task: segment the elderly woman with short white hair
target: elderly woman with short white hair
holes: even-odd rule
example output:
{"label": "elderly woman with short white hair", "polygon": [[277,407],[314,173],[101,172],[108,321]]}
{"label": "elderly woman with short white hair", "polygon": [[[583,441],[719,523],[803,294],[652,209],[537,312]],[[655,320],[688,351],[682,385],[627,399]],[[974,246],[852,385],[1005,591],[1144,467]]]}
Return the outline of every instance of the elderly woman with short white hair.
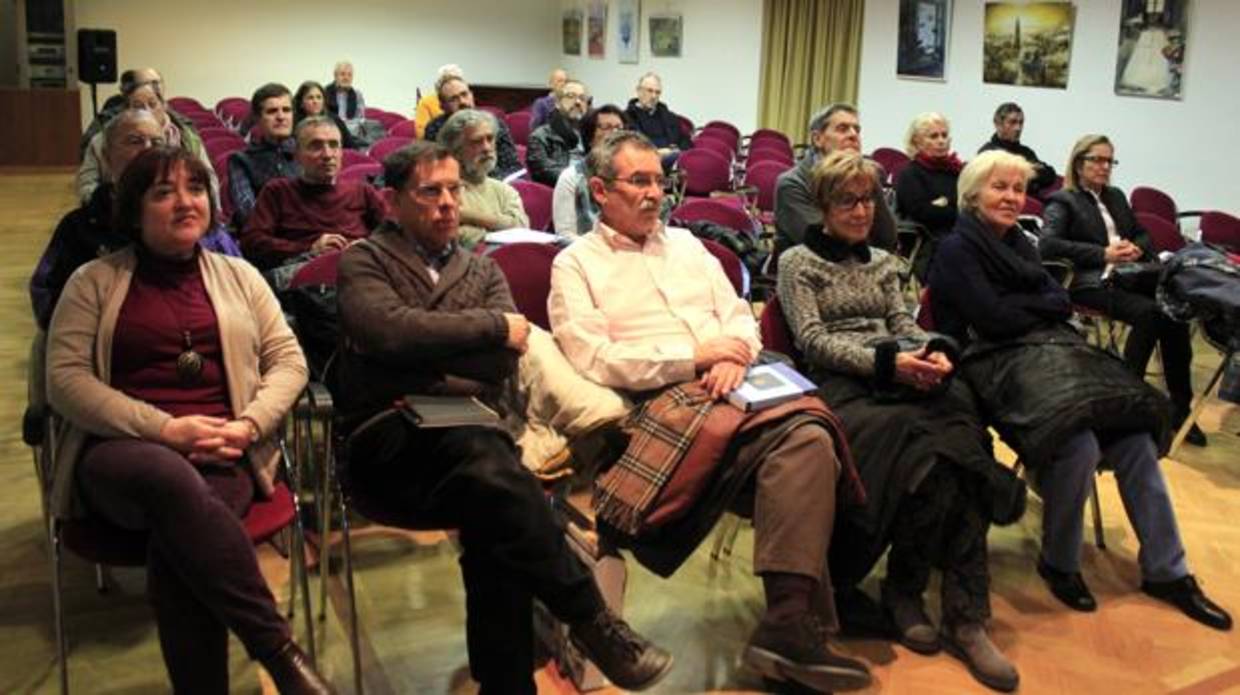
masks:
{"label": "elderly woman with short white hair", "polygon": [[1138,557],[1144,593],[1174,605],[1190,617],[1215,629],[1230,630],[1232,617],[1206,596],[1189,570],[1171,499],[1158,462],[1170,439],[1168,399],[1130,372],[1121,361],[1087,343],[1068,323],[1072,311],[1067,292],[1041,267],[1039,254],[1017,224],[1032,167],[1020,156],[996,150],[978,156],[964,168],[960,178],[959,217],[953,234],[943,240],[930,279],[932,311],[938,329],[970,344],[962,354],[960,370],[976,394],[983,414],[1025,463],[1043,499],[1042,546],[1037,568],[1053,595],[1075,611],[1095,611],[1097,605],[1080,572],[1084,506],[1099,464],[1113,469],[1123,504],[1141,546]]}
{"label": "elderly woman with short white hair", "polygon": [[914,260],[914,272],[920,280],[924,281],[933,262],[939,240],[951,231],[957,217],[957,179],[964,165],[951,148],[950,125],[943,113],[927,112],[914,117],[906,136],[905,149],[912,161],[897,176],[895,185],[897,214],[924,227],[926,236],[923,240],[922,250]]}

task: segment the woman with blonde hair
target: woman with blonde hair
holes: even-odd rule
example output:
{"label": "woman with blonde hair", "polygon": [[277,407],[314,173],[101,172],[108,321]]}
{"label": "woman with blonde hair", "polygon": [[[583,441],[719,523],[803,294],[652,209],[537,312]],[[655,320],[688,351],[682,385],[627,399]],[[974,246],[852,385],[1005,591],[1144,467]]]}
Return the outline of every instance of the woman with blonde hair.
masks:
{"label": "woman with blonde hair", "polygon": [[912,161],[899,174],[895,182],[897,215],[923,226],[926,235],[921,251],[914,260],[914,271],[919,279],[924,281],[932,264],[939,241],[950,232],[957,218],[957,179],[964,164],[951,149],[950,126],[945,116],[936,112],[927,112],[917,115],[910,124],[906,137],[905,148]]}

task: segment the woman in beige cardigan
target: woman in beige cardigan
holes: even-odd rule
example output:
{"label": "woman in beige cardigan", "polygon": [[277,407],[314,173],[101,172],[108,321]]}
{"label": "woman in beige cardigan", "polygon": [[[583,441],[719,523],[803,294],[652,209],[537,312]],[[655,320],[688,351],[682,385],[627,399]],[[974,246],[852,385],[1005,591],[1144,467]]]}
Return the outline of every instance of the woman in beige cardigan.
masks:
{"label": "woman in beige cardigan", "polygon": [[131,247],[84,265],[71,277],[54,312],[49,331],[47,371],[50,404],[63,419],[53,473],[52,505],[60,516],[89,515],[125,529],[149,530],[148,583],[165,661],[175,692],[228,692],[227,630],[234,631],[252,657],[261,660],[282,693],[332,693],[291,638],[289,629],[259,571],[251,543],[240,520],[256,496],[270,495],[277,453],[271,438],[308,378],[304,358],[271,293],[256,270],[242,261],[201,250],[198,241],[214,222],[206,167],[183,148],[155,148],[142,153],[125,169],[118,186],[115,216],[117,230],[134,238]]}

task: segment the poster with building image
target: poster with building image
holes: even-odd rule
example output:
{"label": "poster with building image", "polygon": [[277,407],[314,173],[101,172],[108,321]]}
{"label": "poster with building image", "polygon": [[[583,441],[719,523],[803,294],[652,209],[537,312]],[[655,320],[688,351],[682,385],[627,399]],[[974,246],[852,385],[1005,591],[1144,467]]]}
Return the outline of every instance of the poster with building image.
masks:
{"label": "poster with building image", "polygon": [[617,0],[616,15],[618,62],[624,64],[635,64],[639,62],[639,52],[640,4],[639,0]]}
{"label": "poster with building image", "polygon": [[562,37],[563,51],[565,55],[581,55],[582,39],[583,16],[580,9],[565,10],[562,16]]}
{"label": "poster with building image", "polygon": [[897,76],[909,78],[944,80],[952,4],[952,0],[901,0],[898,24]]}
{"label": "poster with building image", "polygon": [[1180,100],[1182,94],[1183,63],[1185,54],[1188,0],[1122,0],[1115,87],[1116,94]]}
{"label": "poster with building image", "polygon": [[606,0],[591,0],[588,10],[587,25],[587,47],[589,58],[605,58],[605,51],[608,5]]}
{"label": "poster with building image", "polygon": [[1001,84],[1066,89],[1068,79],[1075,15],[1075,7],[1067,2],[989,2],[985,4],[983,54],[983,82]]}

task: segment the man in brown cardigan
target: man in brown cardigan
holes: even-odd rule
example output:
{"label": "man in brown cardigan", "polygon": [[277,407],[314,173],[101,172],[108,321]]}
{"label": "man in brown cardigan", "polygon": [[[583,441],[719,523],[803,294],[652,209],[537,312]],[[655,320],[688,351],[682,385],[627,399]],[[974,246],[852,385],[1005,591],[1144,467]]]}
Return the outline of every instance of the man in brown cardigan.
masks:
{"label": "man in brown cardigan", "polygon": [[635,633],[625,622],[607,610],[590,574],[571,551],[537,481],[521,464],[512,439],[502,430],[484,427],[417,428],[391,405],[406,395],[473,396],[493,405],[504,382],[515,373],[517,355],[526,349],[530,325],[514,308],[506,282],[494,261],[462,250],[458,244],[461,179],[458,162],[440,146],[422,140],[386,158],[384,195],[392,216],[370,237],[350,247],[340,261],[338,294],[343,335],[336,392],[348,451],[347,475],[358,508],[386,523],[412,528],[450,527],[459,529],[467,604],[467,641],[471,670],[483,693],[536,693],[531,668],[533,661],[532,598],[537,597],[555,616],[570,626],[570,636],[616,685],[633,691],[650,687],[670,670],[672,656]]}

